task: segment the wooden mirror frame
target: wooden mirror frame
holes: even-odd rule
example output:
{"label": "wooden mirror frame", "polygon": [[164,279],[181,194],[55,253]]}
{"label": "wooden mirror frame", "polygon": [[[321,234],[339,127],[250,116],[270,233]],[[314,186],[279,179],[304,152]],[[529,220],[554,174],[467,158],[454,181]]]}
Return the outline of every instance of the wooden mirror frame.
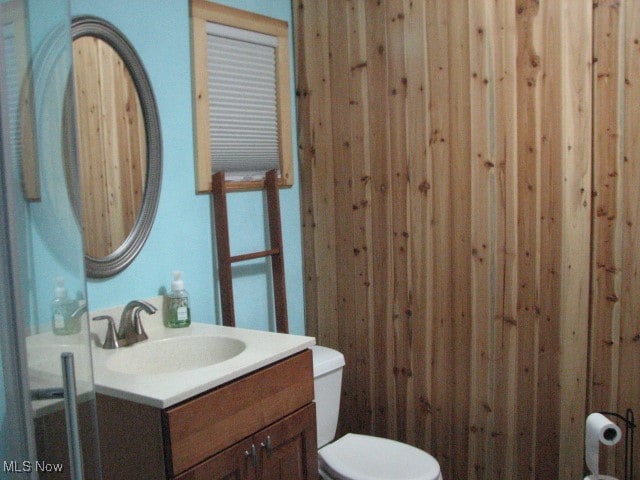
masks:
{"label": "wooden mirror frame", "polygon": [[[133,227],[121,245],[108,255],[101,258],[85,255],[85,267],[87,276],[91,278],[103,278],[112,276],[126,268],[135,258],[148,238],[154,221],[160,194],[162,171],[162,143],[159,116],[155,99],[148,76],[138,55],[124,35],[112,24],[100,18],[89,16],[73,17],[71,28],[72,40],[86,36],[96,37],[108,43],[122,59],[129,71],[137,90],[143,116],[146,135],[147,157],[147,169],[142,204]],[[81,219],[83,213],[77,212]],[[70,88],[72,96],[76,94]]]}

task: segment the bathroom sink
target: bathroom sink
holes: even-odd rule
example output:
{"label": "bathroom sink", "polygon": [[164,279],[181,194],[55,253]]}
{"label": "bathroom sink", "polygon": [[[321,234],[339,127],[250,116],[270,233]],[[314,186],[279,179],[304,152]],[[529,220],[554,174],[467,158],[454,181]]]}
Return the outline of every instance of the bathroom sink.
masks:
{"label": "bathroom sink", "polygon": [[106,362],[106,368],[112,372],[137,375],[146,375],[161,374],[190,371],[218,364],[237,356],[245,350],[246,344],[242,340],[221,336],[185,336],[152,340],[148,340],[129,347],[123,347],[112,354]]}
{"label": "bathroom sink", "polygon": [[91,358],[89,344],[73,343],[52,343],[58,339],[49,335],[48,340],[52,338],[51,343],[40,343],[31,341],[32,336],[27,338],[27,360],[29,371],[36,372],[49,376],[53,375],[61,378],[62,373],[61,356],[62,352],[71,352],[74,356],[74,362],[76,378],[91,381]]}
{"label": "bathroom sink", "polygon": [[[275,363],[303,350],[316,343],[312,337],[284,334],[204,323],[193,321],[188,328],[165,328],[162,315],[144,315],[144,327],[149,339],[135,344],[114,349],[102,348],[106,336],[107,326],[106,322],[91,322],[93,372],[96,393],[134,402],[156,408],[164,409]],[[92,317],[106,315],[120,319],[123,307],[118,307],[92,312]],[[164,296],[159,296],[148,300],[159,312],[163,311]]]}

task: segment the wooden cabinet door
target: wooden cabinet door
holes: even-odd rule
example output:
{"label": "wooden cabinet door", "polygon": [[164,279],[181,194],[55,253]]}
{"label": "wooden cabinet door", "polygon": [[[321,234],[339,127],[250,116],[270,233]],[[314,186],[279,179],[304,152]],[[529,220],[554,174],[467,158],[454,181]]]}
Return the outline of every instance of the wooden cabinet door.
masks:
{"label": "wooden cabinet door", "polygon": [[223,451],[197,466],[176,477],[175,480],[256,480],[256,464],[252,461],[251,452],[254,445],[253,439],[249,438]]}
{"label": "wooden cabinet door", "polygon": [[258,480],[318,480],[317,443],[315,409],[315,404],[311,403],[305,407],[277,422],[254,435],[254,439],[260,447],[260,458],[258,474]]}
{"label": "wooden cabinet door", "polygon": [[[310,349],[264,368],[242,378],[174,406],[163,411],[163,426],[165,445],[170,445],[170,449],[167,453],[170,475],[177,475],[188,470],[236,443],[253,435],[313,401],[314,393],[312,356]],[[224,411],[224,415],[215,414]]]}
{"label": "wooden cabinet door", "polygon": [[[315,404],[311,403],[281,420],[214,456],[197,466],[174,478],[176,480],[318,480],[318,472]],[[254,458],[251,454],[254,447],[258,455]]]}

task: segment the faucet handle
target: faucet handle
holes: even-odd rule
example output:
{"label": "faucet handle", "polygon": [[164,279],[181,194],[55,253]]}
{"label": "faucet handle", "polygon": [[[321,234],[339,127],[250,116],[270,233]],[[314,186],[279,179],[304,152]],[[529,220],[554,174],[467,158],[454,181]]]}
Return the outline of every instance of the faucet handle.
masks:
{"label": "faucet handle", "polygon": [[116,333],[116,328],[114,318],[108,315],[99,315],[101,316],[94,317],[93,321],[107,320],[108,322],[107,330],[103,347],[105,349],[114,349],[118,348],[122,345],[118,340]]}
{"label": "faucet handle", "polygon": [[137,341],[143,341],[149,339],[144,329],[140,316],[141,309],[139,308],[135,310],[134,317],[134,329],[137,337]]}

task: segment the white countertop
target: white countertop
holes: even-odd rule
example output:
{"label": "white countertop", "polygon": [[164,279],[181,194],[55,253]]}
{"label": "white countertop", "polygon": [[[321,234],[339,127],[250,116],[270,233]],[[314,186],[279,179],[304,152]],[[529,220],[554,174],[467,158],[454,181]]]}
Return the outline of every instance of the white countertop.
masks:
{"label": "white countertop", "polygon": [[[112,350],[101,348],[106,328],[105,322],[91,322],[91,354],[86,343],[86,335],[56,336],[49,332],[28,337],[27,345],[30,358],[29,365],[33,388],[59,385],[60,373],[59,353],[71,350],[76,358],[76,376],[79,394],[91,390],[91,370],[88,366],[87,357],[91,355],[93,362],[93,375],[96,392],[158,408],[166,408],[304,350],[315,344],[313,337],[268,332],[193,322],[190,327],[174,329],[164,327],[160,310],[153,316],[144,315],[142,322],[150,340]],[[236,339],[244,342],[245,348],[232,358],[204,367],[164,373],[135,373],[136,365],[131,363],[131,373],[121,361],[118,369],[110,368],[115,362],[109,360],[125,350],[134,357],[136,348],[148,349],[152,344],[160,349],[182,337],[208,337],[212,336]],[[37,414],[45,413],[55,408],[60,401],[36,401],[34,407]],[[92,318],[98,314],[110,313],[118,321],[115,311],[93,312]],[[171,358],[167,356],[166,362],[172,362]]]}
{"label": "white countertop", "polygon": [[[93,348],[95,386],[97,392],[159,408],[166,408],[199,394],[304,350],[315,344],[314,337],[308,337],[197,323],[193,323],[190,327],[178,329],[147,330],[150,340],[190,336],[219,336],[238,339],[246,343],[246,348],[233,358],[210,366],[184,371],[150,374],[132,374],[111,371],[107,366],[108,359],[118,351]],[[144,342],[121,348],[132,349],[143,346]]]}

